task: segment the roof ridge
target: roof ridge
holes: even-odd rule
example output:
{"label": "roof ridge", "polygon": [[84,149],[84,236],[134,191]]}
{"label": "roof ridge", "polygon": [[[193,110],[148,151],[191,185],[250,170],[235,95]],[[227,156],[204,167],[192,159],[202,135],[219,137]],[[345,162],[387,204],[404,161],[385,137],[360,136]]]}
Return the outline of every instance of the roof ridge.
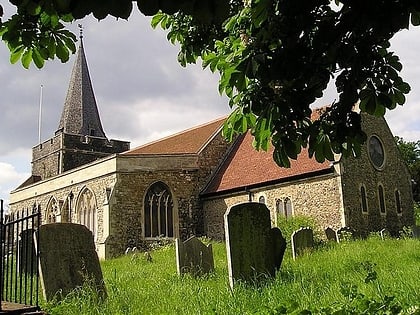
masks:
{"label": "roof ridge", "polygon": [[[199,129],[217,122],[220,121],[225,120],[228,116],[226,115],[218,118],[208,122],[185,129],[173,134],[167,136],[162,138],[157,139],[147,143],[143,144],[132,149],[129,151],[134,151],[139,149],[144,148],[157,143],[173,138],[191,131]],[[198,151],[202,150],[202,145]]]}

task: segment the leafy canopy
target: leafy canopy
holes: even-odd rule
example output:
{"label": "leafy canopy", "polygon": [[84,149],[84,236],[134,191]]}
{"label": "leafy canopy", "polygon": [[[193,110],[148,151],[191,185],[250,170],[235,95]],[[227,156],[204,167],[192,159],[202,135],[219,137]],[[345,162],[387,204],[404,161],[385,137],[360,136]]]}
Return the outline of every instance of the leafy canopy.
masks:
{"label": "leafy canopy", "polygon": [[396,136],[395,139],[400,152],[403,159],[406,163],[411,174],[411,177],[413,181],[413,198],[415,202],[420,203],[420,140],[416,141],[405,141],[403,138]]}
{"label": "leafy canopy", "polygon": [[[11,51],[11,63],[20,61],[27,69],[32,60],[37,67],[42,67],[45,60],[57,57],[63,62],[68,61],[69,53],[75,51],[76,36],[65,29],[64,24],[91,14],[100,20],[109,15],[128,20],[134,4],[146,15],[153,15],[152,26],[168,30],[168,41],[180,44],[179,61],[183,66],[202,60],[204,67],[220,74],[219,92],[229,96],[232,113],[225,124],[224,136],[231,140],[238,134],[251,130],[256,148],[267,150],[271,142],[274,146],[273,159],[281,166],[290,166],[290,159],[296,159],[302,148],[308,148],[309,155],[315,157],[317,161],[333,160],[335,154],[358,156],[366,137],[361,128],[361,114],[353,109],[356,103],[361,111],[376,116],[383,116],[386,110],[403,104],[410,87],[399,75],[402,67],[398,57],[389,50],[389,40],[399,31],[420,23],[420,1],[416,0],[180,0],[104,0],[10,0],[18,12],[0,25],[0,35]],[[310,105],[323,94],[330,80],[335,80],[337,100],[322,111],[312,112]]]}

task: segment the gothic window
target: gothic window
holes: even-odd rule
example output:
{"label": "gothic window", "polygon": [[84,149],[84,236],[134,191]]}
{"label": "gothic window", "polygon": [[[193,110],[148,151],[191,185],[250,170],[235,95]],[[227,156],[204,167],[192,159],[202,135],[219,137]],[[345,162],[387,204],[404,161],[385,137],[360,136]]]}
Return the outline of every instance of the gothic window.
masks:
{"label": "gothic window", "polygon": [[379,205],[381,215],[386,213],[385,203],[384,190],[382,185],[379,185],[378,187],[378,191]]}
{"label": "gothic window", "polygon": [[286,218],[291,218],[293,214],[292,206],[292,202],[290,198],[285,198],[284,202],[284,206],[286,215]]}
{"label": "gothic window", "polygon": [[280,215],[285,216],[284,205],[283,200],[279,199],[277,199],[276,202],[276,211],[277,215]]}
{"label": "gothic window", "polygon": [[48,224],[49,223],[53,223],[57,222],[57,217],[59,214],[59,204],[56,198],[55,197],[51,197],[51,198],[47,205],[44,218],[44,222]]}
{"label": "gothic window", "polygon": [[172,196],[168,187],[163,182],[157,182],[149,188],[146,194],[144,202],[144,231],[145,237],[174,237],[174,230],[173,203]]}
{"label": "gothic window", "polygon": [[89,188],[84,188],[81,192],[77,200],[76,210],[76,214],[78,223],[85,225],[93,234],[96,238],[97,226],[97,210],[96,199],[94,194]]}
{"label": "gothic window", "polygon": [[402,212],[400,196],[400,193],[397,189],[395,192],[395,196],[396,210],[397,214],[401,214]]}
{"label": "gothic window", "polygon": [[265,204],[265,197],[261,195],[259,198],[259,203]]}
{"label": "gothic window", "polygon": [[366,194],[366,190],[364,186],[362,186],[360,187],[361,203],[361,207],[362,213],[368,213],[367,198]]}
{"label": "gothic window", "polygon": [[283,200],[281,199],[277,199],[276,202],[276,210],[277,214],[283,216],[287,218],[291,218],[292,216],[292,204],[291,199],[287,197]]}

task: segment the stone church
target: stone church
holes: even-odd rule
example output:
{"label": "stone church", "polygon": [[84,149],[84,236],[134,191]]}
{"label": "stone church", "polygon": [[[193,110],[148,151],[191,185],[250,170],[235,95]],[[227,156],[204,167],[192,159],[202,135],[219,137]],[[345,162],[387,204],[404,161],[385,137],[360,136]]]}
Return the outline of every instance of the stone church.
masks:
{"label": "stone church", "polygon": [[369,138],[359,158],[338,159],[333,162],[316,163],[304,150],[289,168],[280,168],[272,161],[272,152],[259,152],[252,149],[250,133],[240,136],[230,144],[222,138],[221,132],[225,117],[133,149],[128,142],[108,139],[103,130],[91,82],[82,40],[81,40],[57,131],[50,139],[32,148],[32,175],[10,194],[10,208],[12,212],[38,204],[42,213],[42,224],[57,222],[75,222],[87,226],[93,233],[99,257],[106,258],[118,256],[129,246],[138,246],[147,241],[179,237],[184,239],[192,235],[205,235],[214,239],[224,239],[223,216],[228,207],[240,202],[254,201],[265,203],[271,212],[272,224],[276,226],[279,216],[291,217],[300,215],[313,216],[320,228],[350,226],[362,235],[385,228],[395,232],[414,223],[413,204],[409,171],[401,158],[391,132],[384,119],[363,115],[363,127]]}

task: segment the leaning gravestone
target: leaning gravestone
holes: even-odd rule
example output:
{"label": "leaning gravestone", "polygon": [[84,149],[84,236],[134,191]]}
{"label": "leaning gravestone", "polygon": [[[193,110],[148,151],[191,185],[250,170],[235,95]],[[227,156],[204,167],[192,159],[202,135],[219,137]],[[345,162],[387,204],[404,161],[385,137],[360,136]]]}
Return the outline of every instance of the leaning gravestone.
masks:
{"label": "leaning gravestone", "polygon": [[35,274],[37,271],[37,264],[35,248],[34,239],[34,229],[26,229],[28,230],[23,230],[20,234],[19,246],[18,253],[18,259],[19,271],[23,273],[31,274]]}
{"label": "leaning gravestone", "polygon": [[328,241],[338,242],[337,241],[337,234],[335,230],[330,227],[327,227],[325,230],[326,237]]}
{"label": "leaning gravestone", "polygon": [[214,270],[214,262],[212,248],[211,244],[207,245],[207,246],[194,236],[183,242],[177,238],[176,241],[176,256],[177,270],[179,275],[189,273],[195,276],[199,276],[207,274]]}
{"label": "leaning gravestone", "polygon": [[38,236],[40,240],[35,243],[39,246],[40,258],[40,272],[41,282],[44,294],[47,301],[51,300],[55,298],[61,299],[77,287],[81,287],[85,284],[90,285],[96,290],[100,296],[105,297],[106,293],[98,257],[95,248],[92,232],[86,226],[72,223],[54,223],[40,226]]}
{"label": "leaning gravestone", "polygon": [[271,228],[270,212],[264,204],[249,202],[235,205],[228,209],[224,216],[229,279],[230,285],[233,288],[234,283],[238,281],[251,282],[256,282],[262,278],[273,277],[276,271],[280,269],[286,247],[286,241],[278,228]]}
{"label": "leaning gravestone", "polygon": [[307,228],[301,228],[293,232],[291,236],[291,240],[293,259],[297,259],[297,256],[302,255],[304,252],[312,249],[314,244],[313,237],[313,231],[311,228],[305,227]]}

